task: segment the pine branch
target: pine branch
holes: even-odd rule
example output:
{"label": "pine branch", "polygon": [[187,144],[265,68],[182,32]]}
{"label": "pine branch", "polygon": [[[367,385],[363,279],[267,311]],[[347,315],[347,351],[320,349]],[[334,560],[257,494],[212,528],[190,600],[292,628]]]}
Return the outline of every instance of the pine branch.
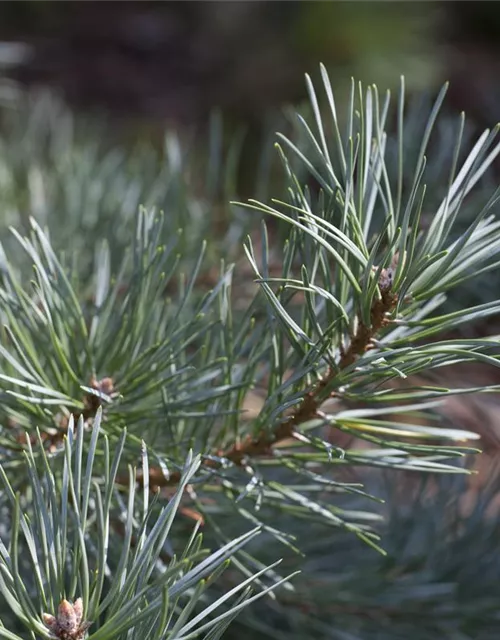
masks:
{"label": "pine branch", "polygon": [[[278,148],[285,169],[287,202],[272,200],[273,207],[251,200],[245,207],[283,222],[289,232],[276,271],[264,224],[260,247],[249,238],[245,251],[259,292],[247,307],[233,305],[233,269],[224,261],[212,291],[200,292],[196,284],[205,265],[203,254],[175,235],[179,218],[142,211],[123,234],[131,246],[123,258],[123,245],[101,243],[94,257],[80,262],[77,248],[70,264],[55,242],[36,220],[30,220],[31,236],[13,235],[34,272],[33,284],[26,282],[22,259],[14,266],[1,254],[0,308],[6,328],[0,344],[2,417],[1,446],[6,458],[3,479],[7,490],[0,507],[15,508],[14,547],[19,539],[24,584],[10,579],[10,548],[0,546],[8,582],[3,585],[22,621],[28,593],[38,593],[33,621],[44,611],[52,624],[61,599],[74,602],[80,583],[85,621],[105,615],[97,637],[114,638],[117,612],[132,639],[176,637],[204,585],[196,571],[200,544],[191,539],[193,570],[179,579],[186,599],[176,601],[177,585],[162,595],[172,597],[182,620],[167,625],[167,604],[160,601],[157,577],[186,569],[174,563],[190,532],[176,530],[170,553],[170,524],[174,511],[205,523],[211,546],[234,551],[232,564],[263,591],[283,580],[266,561],[268,543],[245,552],[238,542],[242,525],[250,523],[294,551],[312,543],[310,581],[331,606],[335,582],[349,581],[337,560],[330,590],[321,589],[317,567],[328,560],[332,534],[356,536],[378,549],[380,508],[364,510],[358,502],[383,496],[362,474],[350,483],[341,471],[378,468],[461,475],[467,473],[465,443],[476,434],[432,422],[439,398],[456,393],[498,390],[494,385],[455,390],[423,385],[416,376],[471,361],[500,368],[497,338],[449,339],[449,327],[498,314],[500,301],[438,315],[448,290],[496,267],[500,253],[500,225],[492,214],[500,193],[476,209],[465,231],[453,233],[461,206],[499,151],[494,132],[483,134],[461,162],[462,127],[450,148],[453,156],[428,231],[420,229],[427,149],[442,94],[431,113],[415,160],[404,152],[403,86],[397,110],[398,132],[391,170],[386,127],[389,101],[381,107],[376,88],[351,93],[346,139],[342,138],[330,83],[324,75],[329,121],[324,124],[314,90],[309,82],[314,122],[299,121],[304,136],[300,144],[281,138],[288,154]],[[325,425],[364,439],[371,448],[335,447],[323,439]],[[243,400],[257,384],[267,396],[257,416],[242,418]],[[39,427],[43,448],[14,441],[19,429],[31,435]],[[69,593],[65,593],[65,549],[75,558]],[[200,208],[183,200],[165,209],[192,211],[194,228]],[[217,635],[243,603],[239,602],[219,617]],[[122,607],[145,594],[148,602],[128,615]],[[174,148],[172,184],[181,185],[179,157]],[[190,268],[176,287],[166,287],[183,263]],[[66,545],[65,512],[81,507],[70,519],[72,541]],[[164,625],[152,637],[149,630],[161,608]],[[388,586],[373,577],[374,593],[386,595]],[[186,473],[186,453],[196,451],[196,464]],[[364,593],[359,584],[348,605],[355,607]],[[312,194],[304,185],[311,174],[320,190]],[[395,388],[394,377],[411,379],[409,388]],[[48,567],[49,575],[32,580],[37,567]],[[32,495],[36,499],[35,513],[23,513]],[[59,511],[58,492],[72,492]],[[123,471],[142,457],[139,473]],[[31,464],[28,473],[23,469],[23,448]],[[110,465],[110,445],[121,453]],[[98,426],[101,416],[105,442],[99,442]],[[78,455],[73,456],[68,445],[76,438]],[[76,433],[68,416],[80,416]],[[368,547],[351,564],[368,558]],[[334,396],[332,414],[324,402]],[[229,582],[222,583],[222,606]],[[326,543],[319,557],[316,541]],[[81,233],[83,244],[96,241]],[[149,490],[162,488],[152,501]],[[191,638],[192,622],[183,631]]]}
{"label": "pine branch", "polygon": [[[213,470],[221,467],[222,462],[218,462],[215,457],[236,466],[242,466],[246,461],[256,458],[272,455],[272,448],[291,438],[294,439],[295,429],[304,423],[318,416],[318,412],[325,399],[324,392],[330,385],[339,371],[343,370],[355,363],[356,359],[366,351],[381,329],[389,323],[388,315],[395,309],[398,298],[385,283],[383,274],[379,281],[381,296],[374,300],[371,311],[371,323],[368,327],[358,318],[358,328],[347,349],[343,353],[339,361],[337,370],[330,369],[315,385],[313,389],[306,394],[296,410],[275,428],[272,433],[264,432],[257,436],[248,436],[243,442],[235,444],[225,451],[215,451],[213,457],[204,458],[202,465]],[[179,482],[180,474],[174,473],[166,477],[160,468],[152,467],[149,473],[149,485],[155,492],[159,487],[174,486]],[[139,472],[138,481],[141,486],[145,480]],[[122,477],[117,480],[120,485],[126,478]]]}
{"label": "pine branch", "polygon": [[[102,411],[98,410],[91,435],[85,434],[82,417],[76,432],[71,418],[65,443],[62,475],[66,480],[60,487],[56,481],[61,469],[49,463],[42,448],[44,464],[39,473],[34,452],[30,447],[26,459],[32,500],[14,493],[4,467],[0,465],[0,479],[13,511],[10,533],[0,533],[0,592],[32,635],[63,640],[83,640],[89,627],[92,638],[120,638],[122,632],[131,638],[157,640],[224,628],[226,618],[272,590],[277,584],[267,588],[250,597],[250,589],[263,573],[273,569],[276,563],[235,584],[232,589],[196,615],[192,615],[193,605],[202,598],[207,588],[228,568],[230,559],[261,532],[256,528],[210,554],[201,549],[201,539],[196,528],[188,537],[179,558],[164,552],[186,486],[198,470],[200,459],[190,453],[185,462],[178,488],[155,519],[146,495],[139,501],[134,490],[134,472],[129,469],[129,491],[126,505],[113,504],[116,498],[113,487],[126,436],[123,432],[111,462],[108,439],[102,437],[101,425]],[[119,554],[108,542],[109,528],[115,520],[112,512],[118,505],[122,515],[123,541]],[[102,479],[93,471],[101,450],[98,444],[103,439],[107,465]],[[99,506],[99,518],[93,518],[89,504],[95,501]],[[178,603],[187,598],[190,605],[179,611]],[[29,550],[24,559],[19,549],[26,543]],[[143,448],[142,463],[147,467],[147,451]],[[29,588],[29,579],[36,575],[34,590]],[[3,634],[0,627],[0,636],[20,640],[18,636]],[[86,457],[84,451],[84,439],[90,440]],[[67,585],[64,579],[66,572],[71,576]],[[23,562],[27,564],[28,571],[22,572]],[[80,474],[83,464],[86,470],[84,475]],[[111,572],[115,580],[108,580]],[[141,624],[148,630],[146,636]]]}

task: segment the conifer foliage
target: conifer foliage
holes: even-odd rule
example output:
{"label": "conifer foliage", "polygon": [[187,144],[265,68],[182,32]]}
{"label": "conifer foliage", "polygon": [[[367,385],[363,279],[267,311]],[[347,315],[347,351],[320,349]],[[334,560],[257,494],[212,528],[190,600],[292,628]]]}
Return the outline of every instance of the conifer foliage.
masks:
{"label": "conifer foliage", "polygon": [[[494,393],[496,385],[446,388],[439,377],[443,368],[469,363],[499,367],[498,337],[450,337],[450,331],[499,313],[500,299],[448,309],[446,298],[497,268],[500,260],[500,225],[495,214],[500,193],[487,182],[487,171],[500,151],[494,128],[470,143],[462,116],[442,127],[438,117],[447,89],[442,90],[426,119],[407,118],[403,81],[396,99],[353,83],[348,109],[341,113],[326,71],[321,67],[321,95],[308,77],[309,118],[298,117],[295,131],[275,144],[286,184],[276,199],[233,203],[224,238],[211,228],[211,196],[222,181],[231,192],[232,161],[222,162],[217,125],[209,147],[204,198],[194,189],[188,156],[174,136],[167,137],[162,156],[147,146],[106,152],[79,139],[70,116],[55,117],[52,102],[29,108],[31,127],[22,139],[14,126],[1,142],[0,185],[5,220],[12,224],[1,248],[0,473],[0,637],[75,640],[144,640],[237,637],[366,638],[421,637],[440,632],[451,638],[485,637],[497,614],[488,601],[479,623],[450,586],[461,572],[435,579],[447,533],[421,535],[425,500],[444,517],[451,507],[438,501],[460,493],[469,455],[476,453],[477,434],[446,423],[440,411],[442,399],[474,392]],[[453,512],[463,540],[475,538],[478,518]],[[412,506],[407,516],[393,487],[418,471],[405,496]],[[252,272],[250,283],[234,253],[235,237]],[[397,533],[421,533],[409,553]],[[419,605],[435,613],[418,627]],[[245,411],[257,390],[262,398],[256,411]],[[449,555],[457,560],[461,545],[450,540]]]}

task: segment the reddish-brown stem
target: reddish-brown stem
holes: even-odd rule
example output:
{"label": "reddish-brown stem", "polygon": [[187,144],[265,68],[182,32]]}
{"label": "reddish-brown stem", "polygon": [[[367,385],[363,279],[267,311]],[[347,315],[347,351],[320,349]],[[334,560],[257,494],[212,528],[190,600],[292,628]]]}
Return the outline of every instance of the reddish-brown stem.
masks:
{"label": "reddish-brown stem", "polygon": [[[322,392],[334,379],[336,372],[330,369],[326,375],[307,393],[295,411],[272,432],[263,432],[256,436],[250,436],[226,450],[217,452],[217,457],[226,459],[235,465],[240,466],[248,459],[271,455],[273,447],[286,440],[293,437],[294,432],[299,425],[315,417],[321,405],[325,399]],[[342,355],[339,362],[339,369],[343,370],[354,363],[369,347],[371,343],[382,327],[388,323],[388,314],[393,310],[398,297],[388,289],[382,291],[381,298],[374,300],[371,310],[371,327],[359,322],[357,330],[351,340],[348,348]],[[167,478],[159,468],[150,468],[149,481],[152,489],[177,484],[180,479],[179,473],[173,473]],[[212,459],[206,459],[203,464],[207,468],[215,468],[219,466],[218,462]],[[141,482],[140,472],[137,479]]]}

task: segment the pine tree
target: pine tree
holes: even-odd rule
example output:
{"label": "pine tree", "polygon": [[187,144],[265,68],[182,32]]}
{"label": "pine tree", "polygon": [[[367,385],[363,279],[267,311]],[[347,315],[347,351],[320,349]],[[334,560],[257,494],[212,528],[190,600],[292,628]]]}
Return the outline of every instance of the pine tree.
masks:
{"label": "pine tree", "polygon": [[[235,153],[224,163],[219,120],[215,119],[205,164],[207,179],[201,195],[193,160],[175,135],[168,135],[163,151],[143,143],[131,150],[100,148],[98,132],[76,126],[73,117],[47,98],[28,105],[25,114],[5,112],[0,158],[0,190],[8,233],[1,239],[1,409],[0,637],[118,640],[254,637],[299,638],[490,638],[497,620],[496,516],[486,515],[497,491],[493,481],[466,512],[461,498],[477,448],[477,434],[448,423],[441,403],[450,396],[495,392],[498,385],[444,386],[442,368],[473,363],[498,368],[498,337],[450,336],[450,332],[498,314],[500,300],[457,302],[473,278],[491,273],[499,263],[500,227],[494,215],[499,192],[489,184],[488,169],[500,151],[495,128],[470,144],[463,117],[437,119],[447,90],[443,88],[425,121],[421,109],[406,114],[404,83],[395,102],[353,82],[346,114],[340,116],[325,68],[320,69],[324,96],[318,97],[309,77],[310,117],[298,117],[298,129],[275,145],[285,181],[281,197],[233,204],[222,225],[214,225],[215,200],[221,184],[234,193]],[[237,249],[243,245],[249,278]]]}

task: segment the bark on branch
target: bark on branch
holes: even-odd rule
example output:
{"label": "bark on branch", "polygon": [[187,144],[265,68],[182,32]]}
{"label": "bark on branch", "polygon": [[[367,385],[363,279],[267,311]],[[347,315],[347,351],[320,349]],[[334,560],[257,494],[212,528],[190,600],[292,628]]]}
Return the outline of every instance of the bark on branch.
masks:
{"label": "bark on branch", "polygon": [[[217,457],[226,459],[235,465],[240,466],[248,459],[272,455],[272,447],[292,437],[299,425],[312,419],[317,415],[321,405],[325,399],[323,395],[324,390],[332,381],[337,373],[331,369],[305,396],[294,412],[271,432],[264,432],[256,436],[250,436],[226,450],[217,452]],[[359,322],[357,330],[351,340],[347,349],[341,356],[338,369],[343,370],[354,363],[369,347],[372,341],[378,333],[389,321],[388,316],[395,306],[397,301],[397,295],[390,288],[381,289],[381,297],[374,300],[371,310],[371,327]],[[149,474],[150,487],[154,490],[162,487],[176,485],[180,479],[180,473],[173,473],[167,478],[160,468],[151,468]],[[216,468],[220,465],[216,460],[206,459],[203,464],[207,468]],[[142,484],[142,478],[139,472],[137,481]]]}

